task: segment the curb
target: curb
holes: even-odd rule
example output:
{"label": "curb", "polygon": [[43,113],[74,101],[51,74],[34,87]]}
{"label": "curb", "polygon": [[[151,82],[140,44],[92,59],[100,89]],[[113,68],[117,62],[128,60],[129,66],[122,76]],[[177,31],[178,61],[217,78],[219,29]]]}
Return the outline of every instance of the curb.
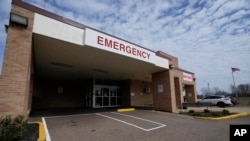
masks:
{"label": "curb", "polygon": [[135,111],[135,108],[125,108],[121,109],[117,109],[117,112],[122,112]]}
{"label": "curb", "polygon": [[198,119],[213,120],[223,120],[236,118],[250,115],[250,113],[248,112],[242,112],[244,113],[235,114],[227,116],[214,118],[210,117],[202,117],[194,116],[194,118]]}
{"label": "curb", "polygon": [[197,119],[212,120],[223,120],[236,118],[250,115],[250,113],[248,112],[244,112],[240,113],[227,116],[214,118],[212,117],[206,117],[192,116],[184,115],[173,113],[164,112],[155,110],[151,110],[154,112],[158,112],[163,113],[173,114],[179,116],[189,117]]}
{"label": "curb", "polygon": [[45,141],[46,137],[45,136],[45,131],[44,126],[42,122],[28,122],[32,124],[33,123],[39,124],[39,136],[37,140],[38,141]]}

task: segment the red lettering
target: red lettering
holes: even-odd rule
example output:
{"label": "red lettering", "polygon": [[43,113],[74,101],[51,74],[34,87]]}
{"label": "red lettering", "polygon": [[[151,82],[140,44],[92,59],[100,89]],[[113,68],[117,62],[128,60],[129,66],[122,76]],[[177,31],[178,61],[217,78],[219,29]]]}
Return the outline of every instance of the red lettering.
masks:
{"label": "red lettering", "polygon": [[130,54],[131,54],[131,47],[130,46],[126,46],[126,52]]}
{"label": "red lettering", "polygon": [[103,45],[103,37],[97,36],[97,44],[102,45]]}
{"label": "red lettering", "polygon": [[112,40],[109,40],[105,38],[105,46],[108,47],[112,48]]}
{"label": "red lettering", "polygon": [[187,75],[183,74],[185,75],[183,77],[189,80],[192,80],[192,76]]}
{"label": "red lettering", "polygon": [[114,41],[113,44],[113,48],[117,50],[119,50],[118,46],[118,42]]}
{"label": "red lettering", "polygon": [[112,48],[116,50],[118,50],[122,52],[124,52],[128,54],[133,54],[131,55],[137,56],[143,58],[150,59],[150,53],[138,49],[130,46],[129,45],[127,46],[124,44],[120,43],[116,41],[110,40],[112,39],[105,38],[101,36],[97,36],[97,44],[107,47]]}
{"label": "red lettering", "polygon": [[146,58],[146,52],[142,52],[142,55],[140,55],[144,58]]}
{"label": "red lettering", "polygon": [[125,52],[125,45],[124,44],[120,44],[120,50],[124,52]]}
{"label": "red lettering", "polygon": [[136,49],[134,48],[132,48],[132,54],[134,55],[138,55],[136,53]]}
{"label": "red lettering", "polygon": [[137,51],[137,56],[143,57],[142,56],[142,51],[138,50]]}
{"label": "red lettering", "polygon": [[150,53],[147,53],[148,60],[150,57]]}

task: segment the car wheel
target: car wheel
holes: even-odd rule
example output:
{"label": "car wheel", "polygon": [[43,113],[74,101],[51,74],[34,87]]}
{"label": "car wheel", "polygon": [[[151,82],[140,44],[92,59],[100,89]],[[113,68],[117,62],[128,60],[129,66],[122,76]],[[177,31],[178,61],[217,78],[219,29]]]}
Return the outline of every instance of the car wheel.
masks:
{"label": "car wheel", "polygon": [[216,104],[220,107],[225,107],[225,103],[223,102],[219,102]]}

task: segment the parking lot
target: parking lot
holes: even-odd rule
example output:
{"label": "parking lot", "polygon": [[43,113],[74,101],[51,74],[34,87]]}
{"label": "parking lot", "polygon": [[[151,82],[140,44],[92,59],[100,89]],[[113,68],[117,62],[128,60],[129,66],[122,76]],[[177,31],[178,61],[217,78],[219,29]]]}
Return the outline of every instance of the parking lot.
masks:
{"label": "parking lot", "polygon": [[149,110],[135,110],[135,111],[119,113],[114,111],[107,112],[103,112],[84,114],[61,116],[55,116],[47,117],[43,118],[47,126],[47,130],[52,141],[101,141],[109,141],[113,140],[120,141],[143,141],[147,140],[150,141],[154,140],[161,141],[171,140],[178,141],[188,140],[193,141],[229,141],[229,125],[234,124],[250,124],[250,116],[242,117],[228,120],[214,121],[195,119],[191,117],[182,115],[162,112],[157,112]]}

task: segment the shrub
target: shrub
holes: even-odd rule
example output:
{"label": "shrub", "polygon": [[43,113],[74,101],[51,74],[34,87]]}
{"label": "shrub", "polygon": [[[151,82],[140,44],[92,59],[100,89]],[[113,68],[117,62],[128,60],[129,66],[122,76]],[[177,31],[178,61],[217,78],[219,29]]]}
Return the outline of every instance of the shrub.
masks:
{"label": "shrub", "polygon": [[189,113],[195,113],[195,111],[193,110],[189,110]]}
{"label": "shrub", "polygon": [[216,112],[212,112],[211,115],[213,117],[220,117],[221,115],[221,113]]}
{"label": "shrub", "polygon": [[204,113],[210,113],[210,110],[208,109],[204,109]]}
{"label": "shrub", "polygon": [[201,113],[193,113],[192,116],[203,116],[203,114]]}
{"label": "shrub", "polygon": [[3,141],[10,141],[17,140],[21,138],[25,130],[28,123],[27,120],[25,120],[23,116],[20,115],[13,118],[9,115],[8,116],[2,117],[0,119],[0,140]]}
{"label": "shrub", "polygon": [[223,109],[222,113],[226,115],[228,115],[230,113],[229,110]]}

